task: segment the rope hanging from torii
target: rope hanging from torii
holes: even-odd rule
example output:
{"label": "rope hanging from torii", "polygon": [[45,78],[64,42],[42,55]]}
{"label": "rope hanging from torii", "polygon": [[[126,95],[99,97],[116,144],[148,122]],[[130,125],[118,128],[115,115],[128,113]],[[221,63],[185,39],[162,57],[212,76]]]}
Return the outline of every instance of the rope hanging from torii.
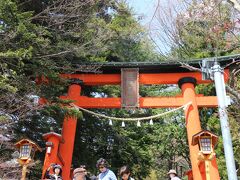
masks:
{"label": "rope hanging from torii", "polygon": [[113,117],[109,116],[94,112],[78,106],[73,103],[69,104],[75,108],[83,111],[93,115],[96,116],[111,120],[122,121],[138,121],[151,120],[159,117],[164,116],[171,113],[175,112],[181,109],[186,109],[190,104],[191,106],[192,102],[188,102],[188,103],[177,108],[172,109],[163,113],[159,114],[146,117],[134,118],[125,118]]}

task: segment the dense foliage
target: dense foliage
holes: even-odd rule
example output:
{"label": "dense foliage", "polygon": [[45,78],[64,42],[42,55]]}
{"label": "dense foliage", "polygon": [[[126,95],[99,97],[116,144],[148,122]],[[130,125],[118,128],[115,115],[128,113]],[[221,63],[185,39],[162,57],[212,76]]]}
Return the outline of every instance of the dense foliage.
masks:
{"label": "dense foliage", "polygon": [[[42,134],[50,131],[50,127],[56,132],[61,133],[61,128],[64,115],[68,111],[56,105],[48,107],[40,107],[33,103],[37,96],[45,97],[52,102],[58,102],[57,97],[65,93],[69,82],[59,78],[58,74],[65,72],[86,71],[78,63],[93,61],[97,62],[116,61],[138,61],[157,60],[158,56],[153,50],[153,46],[148,39],[144,30],[134,18],[126,4],[115,1],[96,1],[92,0],[86,1],[46,1],[42,0],[34,1],[9,0],[0,2],[0,33],[1,39],[0,43],[1,49],[0,57],[1,65],[1,72],[0,77],[1,81],[1,128],[5,133],[4,137],[9,138],[10,142],[5,142],[1,151],[2,162],[8,160],[14,150],[11,143],[23,137],[27,137],[34,140],[44,147],[44,143],[42,139]],[[117,127],[109,127],[107,122],[84,114],[83,118],[79,118],[78,123],[73,163],[75,167],[81,164],[87,164],[92,172],[96,173],[95,165],[97,158],[104,157],[110,162],[115,173],[122,164],[128,164],[132,166],[135,175],[142,178],[148,175],[151,164],[150,152],[148,148],[152,141],[147,141],[148,137],[146,130],[141,130],[132,125],[128,132]],[[119,90],[113,87],[99,88],[86,87],[83,92],[90,96],[99,91],[106,96],[119,94]],[[41,75],[47,76],[51,83],[47,84],[36,85],[34,80]],[[41,170],[37,169],[31,176],[39,178]],[[44,153],[38,155],[42,162]],[[112,114],[120,112],[109,111],[105,113]],[[96,72],[95,67],[87,71]],[[7,173],[9,177],[17,174]],[[124,116],[123,112],[117,115]],[[41,167],[41,163],[37,167]]]}

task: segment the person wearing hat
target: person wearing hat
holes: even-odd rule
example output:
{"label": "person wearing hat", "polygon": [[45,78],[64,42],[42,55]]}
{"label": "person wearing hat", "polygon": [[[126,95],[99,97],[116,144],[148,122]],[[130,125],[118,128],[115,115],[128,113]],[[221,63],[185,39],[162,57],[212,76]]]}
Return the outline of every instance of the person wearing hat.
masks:
{"label": "person wearing hat", "polygon": [[[49,168],[47,170],[45,174],[45,179],[52,180],[62,180],[62,175],[61,177],[62,172],[62,168],[61,165],[57,164],[51,164]],[[52,167],[54,174],[51,174],[49,173]]]}
{"label": "person wearing hat", "polygon": [[73,180],[89,180],[91,179],[87,176],[87,172],[86,167],[85,165],[81,165],[80,167],[75,169],[73,172]]}
{"label": "person wearing hat", "polygon": [[171,179],[172,180],[181,180],[178,176],[177,178],[177,174],[175,170],[171,169],[168,173],[168,174]]}
{"label": "person wearing hat", "polygon": [[97,162],[96,167],[99,169],[100,173],[98,176],[98,180],[117,180],[116,175],[109,169],[108,168],[108,164],[106,160],[102,158],[100,158]]}

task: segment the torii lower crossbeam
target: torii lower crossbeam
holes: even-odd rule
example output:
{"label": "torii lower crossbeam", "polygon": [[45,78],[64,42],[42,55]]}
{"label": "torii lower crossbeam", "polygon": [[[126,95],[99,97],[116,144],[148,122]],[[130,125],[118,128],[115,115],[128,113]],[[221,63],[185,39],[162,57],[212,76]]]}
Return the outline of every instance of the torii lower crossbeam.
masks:
{"label": "torii lower crossbeam", "polygon": [[[121,98],[92,98],[84,96],[75,97],[65,96],[61,96],[60,98],[64,100],[71,100],[75,101],[73,103],[78,106],[84,108],[121,108]],[[139,105],[140,108],[172,108],[179,107],[184,105],[184,98],[182,97],[140,97],[139,100],[140,104]],[[217,107],[217,100],[216,96],[204,96],[198,95],[196,98],[197,103],[198,107]]]}

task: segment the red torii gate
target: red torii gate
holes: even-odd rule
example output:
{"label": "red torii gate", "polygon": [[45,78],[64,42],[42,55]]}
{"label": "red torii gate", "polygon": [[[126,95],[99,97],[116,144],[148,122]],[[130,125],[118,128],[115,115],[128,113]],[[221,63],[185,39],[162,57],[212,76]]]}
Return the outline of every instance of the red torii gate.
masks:
{"label": "red torii gate", "polygon": [[[145,85],[168,84],[178,84],[182,91],[181,95],[174,97],[139,97],[139,108],[167,108],[180,107],[190,102],[192,103],[185,111],[186,125],[192,170],[192,178],[190,175],[188,179],[201,180],[205,180],[206,178],[204,163],[198,160],[198,154],[199,150],[198,146],[194,146],[191,144],[193,135],[196,134],[202,130],[200,122],[198,108],[201,107],[217,107],[218,105],[216,96],[204,96],[200,94],[196,94],[195,89],[195,84],[208,84],[213,82],[206,80],[202,80],[202,74],[199,72],[191,72],[175,64],[169,64],[153,66],[149,66],[144,64],[131,65],[121,64],[116,67],[112,65],[107,68],[103,66],[103,74],[77,74],[62,74],[62,78],[75,79],[79,79],[85,85],[95,86],[96,85],[116,85],[121,84],[121,68],[139,68],[139,84]],[[56,133],[49,133],[42,135],[47,142],[47,146],[52,149],[47,149],[43,169],[43,175],[51,163],[57,163],[63,165],[63,180],[70,180],[70,171],[72,160],[72,155],[74,147],[75,133],[76,132],[77,120],[75,116],[69,117],[69,116],[64,119],[61,135]],[[68,89],[68,94],[59,98],[66,100],[73,100],[75,105],[84,108],[121,108],[121,98],[92,98],[84,96],[81,96],[81,83],[73,82]],[[210,178],[214,180],[219,180],[220,178],[215,157],[210,164]],[[229,69],[224,69],[224,76],[226,82],[229,76]]]}

